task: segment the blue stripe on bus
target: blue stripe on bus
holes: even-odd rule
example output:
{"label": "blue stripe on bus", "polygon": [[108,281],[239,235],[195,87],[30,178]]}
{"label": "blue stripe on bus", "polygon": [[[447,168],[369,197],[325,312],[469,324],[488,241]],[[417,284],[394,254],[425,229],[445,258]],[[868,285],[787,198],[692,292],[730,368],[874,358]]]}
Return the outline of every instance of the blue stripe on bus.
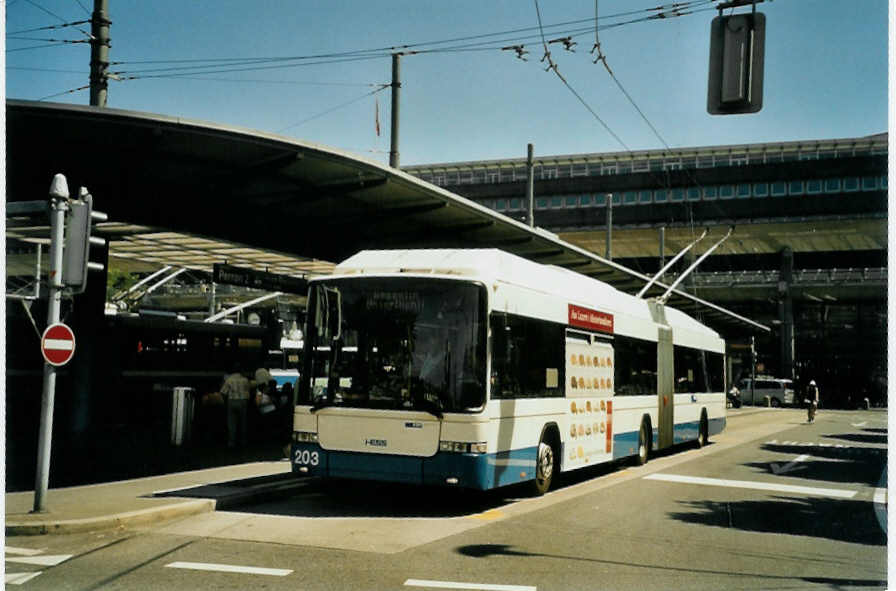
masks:
{"label": "blue stripe on bus", "polygon": [[[613,459],[616,460],[636,455],[640,436],[638,431],[627,432],[614,434]],[[699,432],[699,421],[675,424],[673,436],[674,443],[682,443],[696,440]],[[708,435],[712,436],[722,432],[726,426],[726,417],[721,417],[708,420]],[[658,429],[653,429],[652,437],[653,441],[653,449],[657,449],[659,437]]]}
{"label": "blue stripe on bus", "polygon": [[[491,454],[468,454],[440,452],[429,458],[352,452],[332,452],[324,450],[316,443],[293,443],[292,472],[302,475],[373,480],[432,485],[447,485],[447,478],[457,478],[455,486],[484,490],[534,479],[537,446]],[[616,460],[636,455],[639,435],[638,430],[614,434],[613,459]],[[675,425],[674,443],[696,440],[699,428],[699,421]],[[709,420],[708,428],[710,436],[720,433],[726,427],[726,417]],[[653,449],[657,449],[658,429],[653,429]],[[301,467],[307,468],[305,472],[300,471]]]}
{"label": "blue stripe on bus", "polygon": [[491,454],[472,454],[440,452],[429,458],[393,455],[350,452],[325,451],[318,444],[304,443],[293,443],[292,471],[299,475],[345,478],[432,485],[446,485],[450,477],[458,480],[451,485],[484,490],[534,479],[536,447]]}

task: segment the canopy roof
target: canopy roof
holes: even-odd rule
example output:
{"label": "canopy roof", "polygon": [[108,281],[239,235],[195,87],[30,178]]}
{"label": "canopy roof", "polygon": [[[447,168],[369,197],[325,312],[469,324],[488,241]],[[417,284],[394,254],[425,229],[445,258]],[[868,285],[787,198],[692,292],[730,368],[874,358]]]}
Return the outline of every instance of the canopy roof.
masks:
{"label": "canopy roof", "polygon": [[[110,242],[110,255],[155,266],[170,265],[210,270],[216,261],[291,274],[330,272],[334,264],[362,250],[392,248],[498,248],[533,261],[565,267],[606,282],[623,291],[636,294],[649,277],[560,239],[553,233],[526,225],[399,170],[338,150],[267,133],[160,115],[64,104],[9,100],[7,104],[7,201],[44,199],[54,173],[65,173],[72,188],[84,185],[93,194],[95,207],[110,216],[98,229]],[[730,320],[761,330],[769,329],[678,289],[668,303],[693,310],[695,301],[707,321]],[[41,239],[49,235],[39,227],[10,224],[10,232],[18,238]],[[658,295],[666,289],[659,283],[648,295]]]}

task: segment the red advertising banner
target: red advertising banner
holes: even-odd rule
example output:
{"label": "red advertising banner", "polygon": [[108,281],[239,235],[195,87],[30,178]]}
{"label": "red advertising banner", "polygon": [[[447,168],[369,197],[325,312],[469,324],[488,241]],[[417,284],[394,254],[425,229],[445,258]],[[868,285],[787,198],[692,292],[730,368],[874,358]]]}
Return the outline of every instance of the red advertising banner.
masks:
{"label": "red advertising banner", "polygon": [[570,304],[568,306],[568,321],[569,325],[612,334],[614,333],[614,318],[612,314],[605,313]]}

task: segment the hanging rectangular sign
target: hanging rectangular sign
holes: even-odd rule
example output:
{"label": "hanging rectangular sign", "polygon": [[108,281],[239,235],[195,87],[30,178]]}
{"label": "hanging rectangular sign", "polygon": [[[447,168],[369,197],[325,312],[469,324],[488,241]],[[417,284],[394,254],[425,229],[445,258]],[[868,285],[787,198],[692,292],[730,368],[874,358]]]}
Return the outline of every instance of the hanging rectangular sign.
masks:
{"label": "hanging rectangular sign", "polygon": [[568,304],[568,325],[606,333],[614,334],[614,316],[610,314],[578,306],[572,304]]}

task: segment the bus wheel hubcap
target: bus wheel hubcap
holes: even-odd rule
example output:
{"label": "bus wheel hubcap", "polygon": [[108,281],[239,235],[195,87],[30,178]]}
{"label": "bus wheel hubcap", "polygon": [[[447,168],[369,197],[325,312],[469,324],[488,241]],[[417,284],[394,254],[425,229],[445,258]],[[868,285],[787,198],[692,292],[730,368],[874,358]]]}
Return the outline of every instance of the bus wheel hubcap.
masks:
{"label": "bus wheel hubcap", "polygon": [[551,477],[553,468],[553,454],[550,446],[542,442],[539,447],[539,472],[538,476],[543,480],[549,479]]}

